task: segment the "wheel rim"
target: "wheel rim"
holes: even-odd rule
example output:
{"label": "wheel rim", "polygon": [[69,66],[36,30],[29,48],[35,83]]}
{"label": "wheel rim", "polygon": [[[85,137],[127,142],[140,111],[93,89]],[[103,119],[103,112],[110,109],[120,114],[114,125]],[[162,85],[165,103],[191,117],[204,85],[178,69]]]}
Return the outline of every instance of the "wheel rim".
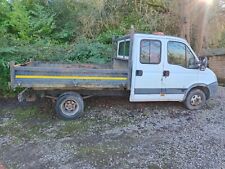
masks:
{"label": "wheel rim", "polygon": [[72,116],[76,114],[77,113],[79,109],[79,105],[76,100],[72,99],[67,99],[63,101],[60,106],[63,113],[68,116]]}
{"label": "wheel rim", "polygon": [[199,95],[193,95],[191,99],[191,105],[193,106],[197,106],[202,104],[202,97]]}

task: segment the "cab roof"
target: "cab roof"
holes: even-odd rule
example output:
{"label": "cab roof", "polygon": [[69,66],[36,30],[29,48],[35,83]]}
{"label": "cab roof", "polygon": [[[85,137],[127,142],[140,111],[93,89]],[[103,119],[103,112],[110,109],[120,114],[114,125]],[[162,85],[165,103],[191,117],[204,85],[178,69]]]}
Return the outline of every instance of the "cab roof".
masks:
{"label": "cab roof", "polygon": [[134,33],[134,37],[135,36],[143,38],[150,38],[159,39],[163,39],[176,40],[174,41],[188,42],[184,39],[179,37],[174,36],[162,35],[149,34],[141,33]]}

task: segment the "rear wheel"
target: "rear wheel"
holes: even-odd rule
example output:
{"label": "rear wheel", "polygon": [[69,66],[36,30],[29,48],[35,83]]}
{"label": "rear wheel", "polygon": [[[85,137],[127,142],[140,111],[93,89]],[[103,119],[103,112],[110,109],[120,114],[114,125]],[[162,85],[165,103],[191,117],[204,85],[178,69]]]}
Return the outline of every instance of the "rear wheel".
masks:
{"label": "rear wheel", "polygon": [[204,92],[202,90],[198,89],[195,89],[191,90],[188,94],[184,103],[186,107],[190,110],[196,110],[200,109],[205,105],[206,101],[206,96]]}
{"label": "rear wheel", "polygon": [[68,92],[70,93],[65,93],[59,96],[56,103],[56,112],[59,117],[64,119],[71,120],[79,118],[83,112],[84,108],[84,104],[83,99],[78,93],[72,92]]}

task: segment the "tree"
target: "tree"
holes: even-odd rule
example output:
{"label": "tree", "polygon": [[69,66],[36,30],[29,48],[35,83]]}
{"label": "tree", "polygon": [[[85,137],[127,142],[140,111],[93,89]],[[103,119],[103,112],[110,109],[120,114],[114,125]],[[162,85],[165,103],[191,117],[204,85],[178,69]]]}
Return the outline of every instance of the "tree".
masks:
{"label": "tree", "polygon": [[189,41],[193,47],[198,54],[202,53],[203,48],[214,47],[218,46],[218,43],[221,36],[221,32],[223,32],[224,28],[225,21],[224,17],[225,11],[224,7],[225,1],[223,0],[218,1],[214,0],[212,4],[208,4],[206,1],[200,0],[185,0],[183,1],[179,1],[179,10],[181,30],[181,36],[187,39],[188,43]]}

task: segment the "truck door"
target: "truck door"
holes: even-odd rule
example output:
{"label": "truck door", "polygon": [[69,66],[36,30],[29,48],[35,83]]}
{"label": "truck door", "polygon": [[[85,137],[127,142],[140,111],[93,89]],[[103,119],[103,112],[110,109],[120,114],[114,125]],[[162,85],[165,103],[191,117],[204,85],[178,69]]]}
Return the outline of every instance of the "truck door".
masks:
{"label": "truck door", "polygon": [[149,38],[144,39],[140,37],[134,37],[132,56],[133,63],[132,76],[131,88],[130,101],[136,101],[134,102],[143,101],[159,101],[161,97],[160,95],[161,91],[162,78],[163,70],[163,51],[162,46],[163,48],[163,42],[157,39],[153,39]]}
{"label": "truck door", "polygon": [[196,56],[189,46],[186,44],[182,42],[172,41],[168,40],[166,43],[167,47],[167,49],[166,47],[167,53],[165,58],[164,71],[163,69],[164,74],[162,84],[162,90],[165,100],[172,101],[183,101],[185,92],[187,91],[187,89],[193,85],[198,83],[199,73],[200,69],[199,71],[197,64],[196,63]]}

